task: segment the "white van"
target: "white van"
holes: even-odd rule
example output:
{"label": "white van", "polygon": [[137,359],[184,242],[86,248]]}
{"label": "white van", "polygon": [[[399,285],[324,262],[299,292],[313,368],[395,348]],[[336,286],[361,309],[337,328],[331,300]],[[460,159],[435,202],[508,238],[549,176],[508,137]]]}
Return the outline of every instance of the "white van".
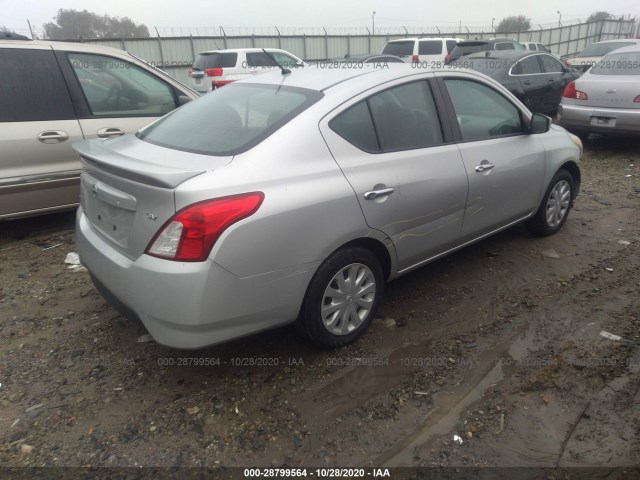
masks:
{"label": "white van", "polygon": [[396,55],[401,58],[406,62],[411,63],[425,62],[425,66],[441,67],[444,62],[446,55],[451,52],[458,42],[463,41],[463,39],[457,38],[451,38],[437,37],[435,38],[408,38],[391,40],[385,46],[382,52],[384,54]]}

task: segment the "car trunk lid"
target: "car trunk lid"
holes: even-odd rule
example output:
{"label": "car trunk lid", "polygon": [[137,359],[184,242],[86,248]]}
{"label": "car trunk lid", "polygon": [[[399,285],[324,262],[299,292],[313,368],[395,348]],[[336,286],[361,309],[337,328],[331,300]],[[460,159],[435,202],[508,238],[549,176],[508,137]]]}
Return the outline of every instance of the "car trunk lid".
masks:
{"label": "car trunk lid", "polygon": [[217,157],[172,150],[145,142],[131,135],[106,141],[84,141],[74,145],[81,158],[83,169],[81,176],[81,206],[90,225],[103,239],[128,258],[134,259],[143,254],[150,241],[165,222],[175,214],[175,190],[181,183],[202,173],[222,167],[230,162],[233,157]]}
{"label": "car trunk lid", "polygon": [[591,107],[636,109],[640,109],[640,103],[634,101],[640,94],[640,89],[638,85],[638,77],[634,75],[625,76],[623,75],[593,75],[588,73],[576,80],[576,89],[587,94],[587,100],[580,101],[579,105]]}

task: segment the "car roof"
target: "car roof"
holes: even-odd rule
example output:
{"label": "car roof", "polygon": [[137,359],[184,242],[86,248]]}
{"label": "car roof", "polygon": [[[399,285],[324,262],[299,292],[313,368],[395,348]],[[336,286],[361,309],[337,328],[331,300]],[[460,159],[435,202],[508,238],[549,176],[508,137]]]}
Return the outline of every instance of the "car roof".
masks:
{"label": "car roof", "polygon": [[639,41],[636,45],[632,45],[619,48],[611,52],[606,56],[613,54],[623,53],[630,52],[640,52],[640,43]]}
{"label": "car roof", "polygon": [[51,49],[55,50],[87,52],[109,54],[113,55],[115,53],[123,54],[125,51],[110,47],[85,43],[65,42],[49,40],[4,40],[0,39],[0,47],[35,49]]}
{"label": "car roof", "polygon": [[626,38],[620,38],[618,39],[608,40],[596,42],[595,42],[590,45],[618,42],[631,42],[636,44],[640,44],[640,39]]}
{"label": "car roof", "polygon": [[499,59],[518,60],[525,57],[535,55],[544,55],[553,56],[546,52],[527,50],[487,50],[489,51],[477,52],[464,56],[464,59],[480,59],[484,58],[491,59]]}
{"label": "car roof", "polygon": [[[251,52],[262,52],[262,48],[238,48],[236,49],[220,49],[204,51],[199,53],[199,55],[208,55],[218,53],[232,53]],[[287,53],[291,53],[290,52],[277,48],[265,47],[265,50],[270,51],[279,51]]]}

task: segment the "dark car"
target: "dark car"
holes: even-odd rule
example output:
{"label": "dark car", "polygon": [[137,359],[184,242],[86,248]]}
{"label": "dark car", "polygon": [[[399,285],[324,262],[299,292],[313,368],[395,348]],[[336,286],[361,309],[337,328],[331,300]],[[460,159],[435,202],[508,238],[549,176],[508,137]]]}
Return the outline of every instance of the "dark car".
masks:
{"label": "dark car", "polygon": [[532,112],[547,113],[556,113],[564,88],[569,83],[579,77],[580,73],[564,65],[556,58],[550,54],[542,52],[503,50],[505,51],[489,51],[466,56],[453,63],[451,67],[469,68],[488,75],[503,85],[524,103]]}
{"label": "dark car", "polygon": [[445,58],[445,64],[450,64],[463,56],[484,51],[499,50],[526,50],[525,46],[516,40],[509,38],[495,38],[488,40],[470,40],[459,42],[453,50]]}
{"label": "dark car", "polygon": [[348,55],[343,58],[338,59],[332,61],[342,63],[353,63],[354,65],[366,63],[369,64],[402,63],[406,63],[399,57],[394,55],[374,53],[375,54],[368,54],[364,55],[352,56]]}

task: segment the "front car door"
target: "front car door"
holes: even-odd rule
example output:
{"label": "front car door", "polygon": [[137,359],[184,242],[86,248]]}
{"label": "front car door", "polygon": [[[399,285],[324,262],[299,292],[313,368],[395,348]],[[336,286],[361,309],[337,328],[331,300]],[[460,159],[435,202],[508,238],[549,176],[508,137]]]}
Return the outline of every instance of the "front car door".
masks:
{"label": "front car door", "polygon": [[475,239],[523,219],[532,213],[538,205],[545,173],[545,151],[539,139],[528,133],[528,114],[494,86],[477,77],[448,74],[437,74],[445,96],[449,98],[455,115],[458,132],[458,144],[469,179],[469,191],[461,238],[462,243]]}
{"label": "front car door", "polygon": [[336,161],[353,188],[369,226],[385,233],[395,246],[399,270],[403,272],[454,246],[459,239],[467,195],[467,176],[459,149],[451,140],[451,133],[441,126],[437,104],[441,100],[433,97],[433,83],[424,79],[416,81],[398,81],[354,98],[326,117],[321,123],[321,131]]}
{"label": "front car door", "polygon": [[48,45],[35,45],[25,48],[4,45],[0,50],[0,71],[2,75],[2,84],[0,90],[0,183],[0,219],[35,214],[71,207],[79,203],[79,161],[71,146],[72,142],[82,138],[82,132],[67,87],[53,52]]}

